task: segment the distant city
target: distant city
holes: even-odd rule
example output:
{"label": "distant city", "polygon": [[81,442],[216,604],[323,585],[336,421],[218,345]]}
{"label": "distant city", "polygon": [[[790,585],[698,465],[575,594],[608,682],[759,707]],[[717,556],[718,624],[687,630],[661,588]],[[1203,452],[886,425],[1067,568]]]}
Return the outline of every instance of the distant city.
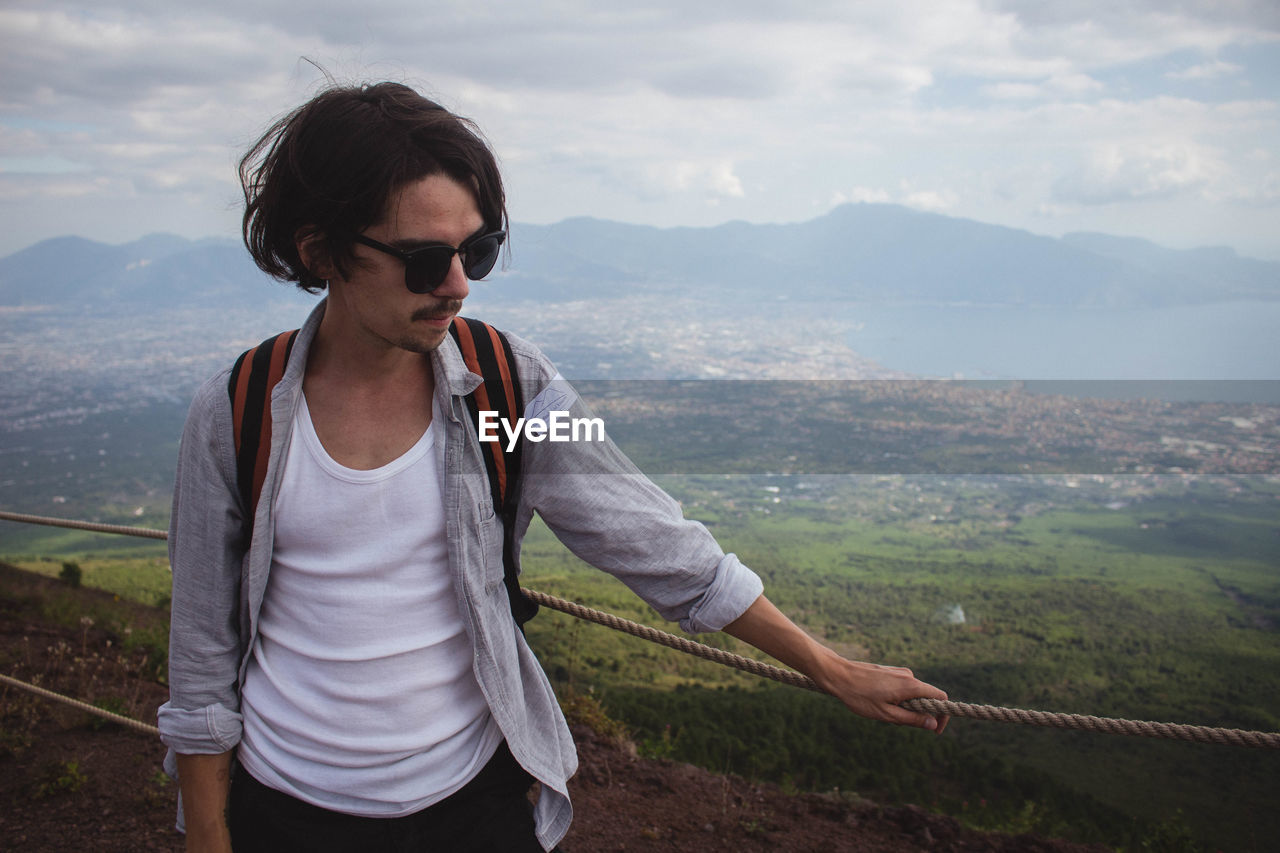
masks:
{"label": "distant city", "polygon": [[[661,451],[726,424],[773,423],[774,436],[741,456],[752,472],[826,465],[839,472],[994,471],[1276,473],[1280,402],[1280,264],[1238,257],[1225,248],[1174,252],[1137,239],[1072,234],[1062,240],[886,205],[846,205],[808,223],[660,230],[582,218],[546,226],[514,225],[510,263],[474,287],[465,312],[534,341],[591,400],[594,380],[668,380],[657,393],[641,384],[596,400],[613,431],[669,473],[691,465]],[[153,235],[118,247],[67,236],[0,258],[0,458],[38,448],[52,467],[35,478],[6,465],[0,485],[12,489],[71,475],[65,464],[91,426],[148,411],[147,441],[175,441],[181,414],[197,385],[267,335],[300,325],[317,299],[265,279],[235,242]],[[729,381],[680,392],[685,380],[887,381],[817,400],[818,387],[790,381],[784,394],[816,400],[825,417],[800,429],[774,398],[745,396]],[[934,385],[904,381],[924,377],[1000,380],[993,384]],[[701,470],[745,470],[713,455],[693,465]],[[163,492],[163,465],[145,492]],[[91,453],[147,453],[120,445]]]}

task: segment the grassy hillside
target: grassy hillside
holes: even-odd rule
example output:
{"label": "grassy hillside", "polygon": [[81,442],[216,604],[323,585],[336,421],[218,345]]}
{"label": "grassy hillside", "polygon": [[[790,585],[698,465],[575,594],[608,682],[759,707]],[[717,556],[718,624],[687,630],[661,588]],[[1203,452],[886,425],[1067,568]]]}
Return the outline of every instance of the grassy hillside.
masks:
{"label": "grassy hillside", "polygon": [[[665,483],[684,498],[691,515],[707,517],[721,542],[764,576],[768,593],[807,629],[852,656],[908,666],[960,700],[1058,711],[1280,731],[1280,557],[1275,482],[1165,478],[1154,481],[1029,482],[1021,479],[842,478],[837,482],[789,479],[719,478]],[[1033,827],[1040,832],[1128,846],[1191,835],[1220,849],[1259,850],[1280,826],[1269,805],[1280,796],[1280,758],[1273,753],[957,721],[942,740],[857,721],[829,699],[753,683],[748,677],[550,613],[532,623],[528,633],[554,680],[595,691],[612,712],[634,727],[647,750],[811,789],[850,788],[942,808],[977,824]],[[534,530],[524,558],[529,585],[655,624],[662,621],[614,581],[578,564],[543,530]],[[965,621],[951,624],[958,606]]]}

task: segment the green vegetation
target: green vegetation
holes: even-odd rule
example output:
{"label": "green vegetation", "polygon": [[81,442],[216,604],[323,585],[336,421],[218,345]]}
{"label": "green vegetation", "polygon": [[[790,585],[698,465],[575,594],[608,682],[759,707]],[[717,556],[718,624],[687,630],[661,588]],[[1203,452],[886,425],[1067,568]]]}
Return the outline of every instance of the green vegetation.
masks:
{"label": "green vegetation", "polygon": [[63,561],[62,568],[59,574],[59,578],[73,588],[79,588],[82,581],[83,573],[78,563],[71,561]]}
{"label": "green vegetation", "polygon": [[[168,628],[165,617],[149,611],[139,615],[132,601],[150,605],[167,605],[169,588],[167,565],[163,569],[163,587],[154,561],[125,563],[91,558],[84,562],[84,586],[104,589],[115,594],[112,601],[88,599],[73,589],[52,589],[39,596],[32,596],[0,587],[0,596],[15,613],[30,610],[42,619],[80,631],[83,639],[95,627],[115,637],[120,654],[129,660],[131,669],[143,677],[165,682],[167,678]],[[70,660],[81,674],[101,662],[92,656],[86,656],[83,640],[79,655],[71,648],[59,643],[51,660],[55,669]],[[52,577],[60,575],[57,559],[4,560],[22,568]],[[78,692],[77,697],[90,702],[98,700],[97,691],[103,686],[91,678],[85,678],[86,689]]]}
{"label": "green vegetation", "polygon": [[[78,567],[80,582],[71,586],[82,585],[111,592],[122,598],[153,606],[166,606],[170,600],[171,580],[167,557],[156,555],[129,557],[101,556],[93,552],[83,552],[73,564]],[[27,555],[10,555],[2,558],[7,562],[32,572],[66,580],[66,562],[54,557],[34,557]],[[150,550],[165,553],[162,545]]]}
{"label": "green vegetation", "polygon": [[[808,630],[850,656],[909,666],[959,700],[1078,713],[1280,731],[1280,537],[1277,533],[1278,483],[1260,478],[1118,478],[1074,479],[894,477],[830,478],[705,477],[664,479],[693,517],[705,517],[724,546],[761,573],[772,598]],[[1225,849],[1260,849],[1252,840],[1280,830],[1269,804],[1280,795],[1275,753],[956,720],[942,739],[856,720],[830,698],[772,686],[708,663],[545,611],[528,627],[531,642],[561,689],[594,690],[607,711],[630,727],[643,752],[815,790],[851,789],[889,801],[914,802],[953,814],[976,826],[1034,831],[1138,849],[1192,849],[1172,842],[1188,835]],[[664,623],[617,582],[581,565],[535,524],[524,557],[527,585],[653,624]],[[733,640],[717,635],[698,638],[733,647]],[[948,622],[958,606],[964,623]]]}
{"label": "green vegetation", "polygon": [[74,760],[68,760],[45,768],[43,780],[38,784],[33,792],[33,798],[39,799],[63,793],[74,793],[80,790],[89,778],[80,770],[79,762]]}

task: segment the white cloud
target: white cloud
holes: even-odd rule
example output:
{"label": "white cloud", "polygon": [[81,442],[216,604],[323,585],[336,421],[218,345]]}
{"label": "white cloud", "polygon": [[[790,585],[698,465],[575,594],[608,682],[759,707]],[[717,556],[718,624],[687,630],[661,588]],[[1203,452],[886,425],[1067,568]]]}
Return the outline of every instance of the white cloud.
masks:
{"label": "white cloud", "polygon": [[1280,26],[1280,8],[1271,0],[1235,0],[1228,2],[1173,2],[1166,0],[1131,0],[1122,4],[1103,0],[1056,0],[1050,4],[1034,0],[994,0],[992,9],[1016,16],[1020,26],[1016,39],[1022,55],[1057,58],[1081,69],[1124,64],[1187,50],[1213,56],[1226,45],[1274,42]]}
{"label": "white cloud", "polygon": [[854,186],[848,193],[838,191],[833,193],[830,203],[832,207],[847,203],[888,203],[892,201],[892,195],[885,189],[858,186]]}
{"label": "white cloud", "polygon": [[73,162],[55,154],[25,157],[17,156],[8,156],[0,157],[0,173],[60,174],[64,173],[84,171],[87,167],[82,164]]}
{"label": "white cloud", "polygon": [[1052,75],[1040,83],[1018,82],[1004,82],[992,84],[982,87],[982,92],[985,96],[999,100],[1073,99],[1098,94],[1105,88],[1104,84],[1087,74],[1078,73]]}
{"label": "white cloud", "polygon": [[1238,75],[1244,71],[1243,66],[1219,60],[1215,60],[1195,65],[1179,71],[1167,72],[1164,77],[1175,80],[1210,80],[1228,76]]}
{"label": "white cloud", "polygon": [[930,212],[940,212],[955,208],[961,199],[957,194],[949,190],[931,190],[914,190],[906,192],[902,197],[901,203],[906,206]]}
{"label": "white cloud", "polygon": [[1043,86],[1031,83],[1003,82],[982,87],[982,93],[987,97],[1002,100],[1031,100],[1043,98],[1045,92]]}
{"label": "white cloud", "polygon": [[1055,197],[1060,200],[1092,204],[1103,204],[1167,196],[1204,189],[1226,172],[1217,153],[1205,148],[1181,142],[1136,142],[1127,144],[1110,144],[1093,147],[1087,160],[1077,172],[1063,178],[1055,188]]}
{"label": "white cloud", "polygon": [[[56,202],[71,192],[135,194],[136,232],[235,221],[235,160],[267,124],[324,85],[308,56],[342,79],[403,79],[477,120],[503,158],[515,216],[534,222],[585,214],[661,224],[708,224],[730,218],[780,222],[805,217],[826,201],[892,201],[1010,224],[1034,223],[1035,210],[1097,214],[1112,204],[1177,198],[1207,205],[1254,205],[1257,233],[1280,232],[1280,222],[1264,219],[1273,165],[1250,157],[1249,152],[1280,150],[1280,116],[1269,86],[1251,85],[1264,73],[1236,48],[1280,43],[1280,7],[1271,0],[1235,0],[1231,3],[1079,0],[907,0],[853,4],[826,0],[791,6],[764,3],[700,4],[662,0],[623,8],[580,0],[518,5],[479,0],[441,0],[428,16],[411,0],[381,0],[370,7],[316,0],[306,8],[232,0],[195,9],[157,0],[14,0],[0,11],[0,168],[10,169],[0,191],[0,214],[16,224],[0,254],[51,233],[95,233],[97,208]],[[1196,90],[1184,81],[1232,78],[1256,99],[1217,105],[1130,92]],[[84,169],[73,174],[35,168],[64,162]],[[1209,212],[1196,218],[1207,229],[1228,219]]]}
{"label": "white cloud", "polygon": [[653,164],[644,169],[646,181],[645,190],[665,195],[689,193],[701,196],[709,200],[732,198],[742,198],[745,194],[740,180],[734,172],[733,163],[726,161],[704,162],[679,161]]}
{"label": "white cloud", "polygon": [[903,181],[897,194],[881,188],[855,186],[849,192],[837,191],[831,195],[829,207],[847,203],[894,203],[926,211],[937,212],[954,208],[961,200],[955,192],[945,189],[916,189],[910,181]]}
{"label": "white cloud", "polygon": [[48,149],[40,133],[30,127],[11,127],[0,123],[0,150],[8,157],[34,158],[47,155]]}
{"label": "white cloud", "polygon": [[722,161],[713,165],[708,172],[707,181],[707,187],[715,196],[730,198],[740,198],[745,196],[741,181],[734,172],[732,163]]}
{"label": "white cloud", "polygon": [[43,198],[59,200],[95,195],[106,196],[115,193],[127,193],[128,189],[103,177],[74,177],[69,175],[35,176],[18,173],[12,174],[0,173],[0,204],[11,202],[29,202]]}
{"label": "white cloud", "polygon": [[1263,162],[1258,167],[1249,171],[1247,179],[1238,179],[1231,181],[1219,181],[1206,189],[1205,196],[1209,201],[1248,208],[1280,207],[1280,171],[1269,167]]}
{"label": "white cloud", "polygon": [[1100,92],[1106,87],[1102,83],[1088,74],[1082,73],[1070,73],[1051,76],[1047,84],[1049,90],[1062,95],[1071,96],[1084,96]]}

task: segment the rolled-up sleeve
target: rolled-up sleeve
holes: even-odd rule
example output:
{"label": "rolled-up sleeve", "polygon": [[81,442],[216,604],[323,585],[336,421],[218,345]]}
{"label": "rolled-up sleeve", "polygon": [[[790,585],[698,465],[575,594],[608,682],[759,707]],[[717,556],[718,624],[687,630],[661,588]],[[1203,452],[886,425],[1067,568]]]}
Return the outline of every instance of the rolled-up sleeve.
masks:
{"label": "rolled-up sleeve", "polygon": [[220,704],[192,710],[177,709],[169,702],[159,708],[158,719],[163,741],[176,752],[182,754],[219,754],[230,750],[240,743],[242,729],[242,719],[240,713],[231,710]]}
{"label": "rolled-up sleeve", "polygon": [[717,566],[710,585],[703,596],[680,623],[682,629],[691,633],[719,631],[742,615],[763,592],[763,583],[757,574],[739,561],[735,554],[725,554]]}
{"label": "rolled-up sleeve", "polygon": [[[617,577],[663,616],[692,633],[717,631],[740,616],[762,593],[763,585],[759,577],[732,554],[726,554],[702,524],[684,518],[680,505],[639,471],[605,434],[601,440],[587,440],[584,429],[576,440],[531,442],[525,439],[521,502],[521,531],[535,510],[564,544],[580,559]],[[569,419],[591,419],[591,413],[574,391],[534,349],[514,338],[513,350],[529,359],[519,365],[530,413],[541,415],[539,397],[552,397],[568,407]]]}
{"label": "rolled-up sleeve", "polygon": [[162,740],[174,751],[186,754],[213,754],[227,751],[239,743],[241,732],[238,693],[238,674],[242,656],[240,625],[240,576],[245,547],[241,511],[235,485],[230,409],[225,372],[208,381],[197,393],[189,412],[180,445],[169,534],[169,555],[173,578],[169,659],[170,700],[159,710],[158,721]]}

